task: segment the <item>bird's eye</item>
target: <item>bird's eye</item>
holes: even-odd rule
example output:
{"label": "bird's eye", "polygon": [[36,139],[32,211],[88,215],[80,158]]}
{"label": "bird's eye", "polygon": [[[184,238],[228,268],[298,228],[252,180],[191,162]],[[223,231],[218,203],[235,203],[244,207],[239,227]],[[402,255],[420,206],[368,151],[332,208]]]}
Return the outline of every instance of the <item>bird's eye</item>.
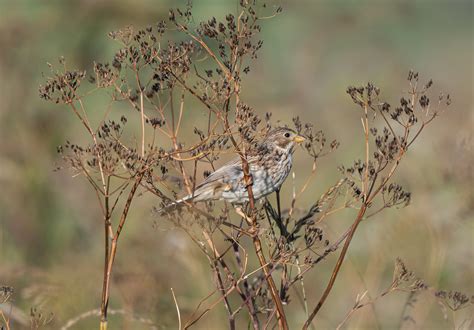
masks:
{"label": "bird's eye", "polygon": [[283,135],[287,138],[291,137],[290,136],[290,133],[288,132]]}

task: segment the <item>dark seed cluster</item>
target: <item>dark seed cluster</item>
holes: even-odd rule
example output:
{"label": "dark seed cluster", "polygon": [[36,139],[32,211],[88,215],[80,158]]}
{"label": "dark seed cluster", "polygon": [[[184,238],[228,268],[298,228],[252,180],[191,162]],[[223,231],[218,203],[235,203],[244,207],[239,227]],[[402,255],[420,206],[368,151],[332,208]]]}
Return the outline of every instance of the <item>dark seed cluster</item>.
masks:
{"label": "dark seed cluster", "polygon": [[399,258],[396,259],[394,274],[393,275],[392,288],[400,289],[410,291],[417,291],[424,290],[428,289],[428,285],[424,281],[417,277],[414,272],[408,269],[403,261]]}
{"label": "dark seed cluster", "polygon": [[315,161],[319,158],[326,155],[334,151],[338,148],[340,143],[336,140],[332,140],[328,146],[327,142],[328,142],[324,134],[321,130],[315,132],[314,127],[311,123],[307,123],[303,124],[298,116],[293,118],[293,122],[295,129],[300,135],[304,136],[306,140],[303,146],[306,151],[310,157],[312,157]]}
{"label": "dark seed cluster", "polygon": [[457,291],[448,291],[440,290],[435,292],[435,296],[443,302],[447,306],[453,311],[456,311],[465,307],[470,303],[474,305],[474,296],[470,298],[464,293]]}
{"label": "dark seed cluster", "polygon": [[39,90],[39,94],[41,98],[45,100],[50,101],[57,103],[69,104],[78,99],[77,91],[86,75],[86,71],[67,71],[63,73],[55,72],[53,76],[46,79],[45,85],[40,85]]}

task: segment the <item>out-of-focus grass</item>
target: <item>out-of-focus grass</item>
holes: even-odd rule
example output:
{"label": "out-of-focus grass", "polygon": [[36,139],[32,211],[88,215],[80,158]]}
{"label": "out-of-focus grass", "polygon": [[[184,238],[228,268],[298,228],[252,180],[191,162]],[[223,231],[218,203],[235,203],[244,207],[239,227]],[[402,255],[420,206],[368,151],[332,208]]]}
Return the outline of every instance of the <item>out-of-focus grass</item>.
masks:
{"label": "out-of-focus grass", "polygon": [[[472,1],[429,1],[409,2],[296,1],[284,4],[284,14],[265,22],[262,36],[264,47],[244,85],[244,98],[260,112],[273,111],[273,118],[288,124],[295,114],[311,122],[342,143],[338,151],[322,161],[316,182],[308,191],[305,203],[309,203],[337,179],[337,166],[360,156],[363,151],[358,115],[345,93],[346,86],[372,81],[381,87],[387,100],[395,102],[406,89],[406,73],[411,67],[435,81],[434,91],[448,91],[454,100],[450,111],[427,130],[402,166],[397,178],[413,192],[412,206],[398,211],[391,210],[362,225],[356,236],[335,288],[320,314],[319,325],[323,328],[335,327],[351,307],[357,294],[367,290],[374,296],[389,284],[394,260],[398,255],[421,277],[435,287],[474,293],[473,238],[474,197],[472,192],[473,174],[472,60],[473,54]],[[46,63],[64,54],[70,67],[89,69],[93,60],[106,61],[117,46],[105,36],[108,31],[130,24],[144,26],[166,17],[168,8],[177,4],[173,1],[28,1],[4,1],[0,3],[0,182],[3,191],[0,198],[0,284],[8,284],[16,289],[14,304],[27,312],[33,304],[56,314],[54,328],[75,316],[99,305],[102,255],[99,211],[86,183],[66,172],[54,172],[55,147],[66,139],[73,139],[83,134],[69,112],[38,100],[37,88],[47,70]],[[152,199],[142,198],[135,204],[121,245],[113,282],[111,308],[127,308],[165,328],[178,325],[170,288],[174,288],[181,307],[186,314],[213,288],[206,262],[181,232],[153,229]],[[350,327],[398,328],[406,294],[394,294],[356,313]],[[436,303],[429,297],[420,297],[412,313],[417,327],[443,329],[453,325],[452,316],[443,319]],[[326,283],[334,261],[334,256],[316,269],[306,283],[310,305],[314,305]],[[206,17],[235,10],[236,1],[195,1],[195,16]],[[200,328],[225,326],[225,315],[223,307],[206,316]],[[350,215],[331,220],[324,229],[334,234],[349,224]],[[300,324],[306,319],[302,307],[295,301],[289,312],[292,325]],[[295,167],[298,174],[309,171],[311,164],[299,153]],[[112,326],[138,329],[141,325],[113,316]],[[96,326],[96,319],[81,322],[78,329]],[[283,194],[291,194],[291,183],[288,179]],[[471,310],[456,316],[459,323],[463,319]],[[296,183],[300,185],[305,176],[297,174]]]}

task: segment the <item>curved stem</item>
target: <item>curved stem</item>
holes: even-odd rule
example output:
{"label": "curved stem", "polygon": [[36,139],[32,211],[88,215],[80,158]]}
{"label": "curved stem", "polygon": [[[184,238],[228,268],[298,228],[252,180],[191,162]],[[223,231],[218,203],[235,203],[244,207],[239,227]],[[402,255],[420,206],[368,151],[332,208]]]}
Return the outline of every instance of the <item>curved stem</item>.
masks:
{"label": "curved stem", "polygon": [[367,208],[366,204],[363,204],[358,214],[356,219],[351,227],[350,231],[346,239],[342,250],[340,254],[335,267],[332,273],[331,277],[323,294],[318,303],[303,326],[303,329],[306,330],[312,322],[314,318],[321,308],[328,296],[334,284],[347,252],[349,246],[356,230],[363,218]]}

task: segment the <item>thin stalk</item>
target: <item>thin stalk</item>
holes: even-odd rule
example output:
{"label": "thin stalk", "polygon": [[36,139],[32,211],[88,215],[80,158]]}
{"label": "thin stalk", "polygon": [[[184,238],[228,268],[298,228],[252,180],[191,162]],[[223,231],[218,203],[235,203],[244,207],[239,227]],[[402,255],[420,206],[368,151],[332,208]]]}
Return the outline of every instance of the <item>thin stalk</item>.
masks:
{"label": "thin stalk", "polygon": [[126,202],[120,219],[119,224],[113,237],[111,241],[111,245],[109,249],[109,253],[107,259],[107,264],[106,269],[104,275],[104,279],[101,310],[100,330],[107,330],[107,312],[110,293],[110,282],[112,270],[117,250],[117,246],[120,235],[125,223],[132,202],[136,192],[146,171],[142,170],[138,175],[135,180],[135,182],[130,191]]}
{"label": "thin stalk", "polygon": [[334,284],[338,274],[346,255],[347,251],[352,239],[355,232],[358,226],[362,220],[367,208],[366,204],[363,204],[357,216],[357,217],[350,230],[338,259],[335,267],[331,275],[331,277],[323,294],[318,303],[303,326],[303,330],[308,329],[314,318],[321,308],[328,296]]}

